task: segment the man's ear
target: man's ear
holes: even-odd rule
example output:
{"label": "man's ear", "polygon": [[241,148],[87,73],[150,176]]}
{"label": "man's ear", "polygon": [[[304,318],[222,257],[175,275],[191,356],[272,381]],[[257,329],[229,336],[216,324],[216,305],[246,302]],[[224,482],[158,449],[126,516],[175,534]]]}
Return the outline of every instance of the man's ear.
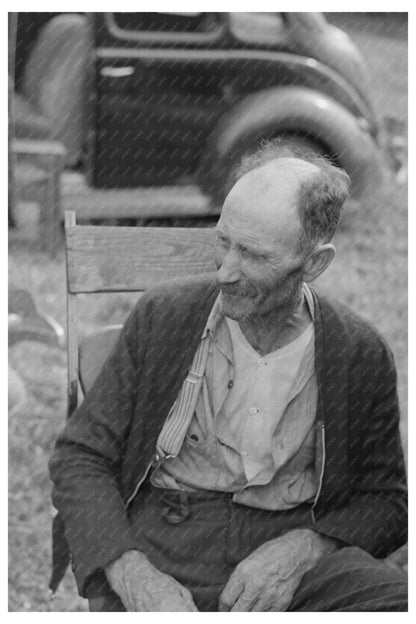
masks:
{"label": "man's ear", "polygon": [[318,278],[327,268],[333,260],[336,254],[336,250],[333,244],[327,243],[329,244],[323,244],[317,247],[306,261],[304,269],[304,276],[303,278],[305,282],[311,282]]}

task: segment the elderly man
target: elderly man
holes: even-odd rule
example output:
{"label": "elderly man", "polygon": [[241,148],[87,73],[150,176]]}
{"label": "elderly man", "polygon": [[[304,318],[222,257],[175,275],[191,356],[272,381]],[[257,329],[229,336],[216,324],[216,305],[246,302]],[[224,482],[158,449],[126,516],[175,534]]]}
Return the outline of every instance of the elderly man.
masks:
{"label": "elderly man", "polygon": [[80,594],[89,598],[91,610],[112,611],[406,611],[406,578],[378,560],[406,542],[406,480],[400,439],[395,374],[391,353],[377,332],[349,310],[315,293],[309,286],[330,264],[336,252],[331,242],[348,192],[348,175],[322,159],[287,155],[269,145],[244,162],[226,199],[216,230],[216,277],[189,279],[146,292],[130,315],[118,341],[92,389],[59,438],[51,464],[55,502],[64,522]]}

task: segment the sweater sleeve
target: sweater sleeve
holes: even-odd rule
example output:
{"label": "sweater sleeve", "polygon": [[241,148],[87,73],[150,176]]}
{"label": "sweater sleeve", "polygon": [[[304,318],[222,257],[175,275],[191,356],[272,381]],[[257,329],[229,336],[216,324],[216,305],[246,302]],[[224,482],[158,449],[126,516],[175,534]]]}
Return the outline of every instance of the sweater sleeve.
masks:
{"label": "sweater sleeve", "polygon": [[405,467],[399,427],[399,411],[396,387],[396,373],[391,352],[383,342],[381,348],[372,351],[372,357],[356,366],[352,374],[356,376],[357,384],[361,389],[359,400],[362,412],[356,423],[350,423],[350,476],[351,490],[350,503],[341,508],[329,511],[320,516],[311,528],[320,533],[337,539],[346,545],[360,547],[376,557],[385,557],[407,541],[407,495]]}
{"label": "sweater sleeve", "polygon": [[63,433],[59,436],[50,463],[50,472],[53,483],[52,499],[61,516],[72,557],[72,563],[80,594],[85,596],[89,579],[95,575],[95,594],[109,591],[103,569],[109,562],[116,559],[125,551],[135,547],[118,482],[119,469],[125,448],[134,409],[135,393],[143,359],[137,347],[138,339],[138,305],[128,319],[112,352],[109,356],[92,388],[81,405],[67,423]]}

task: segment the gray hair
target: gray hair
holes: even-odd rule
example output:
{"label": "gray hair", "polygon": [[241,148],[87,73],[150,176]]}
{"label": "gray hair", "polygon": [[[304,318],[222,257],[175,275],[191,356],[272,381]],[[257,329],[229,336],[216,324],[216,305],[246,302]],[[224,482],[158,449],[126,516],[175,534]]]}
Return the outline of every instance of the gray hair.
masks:
{"label": "gray hair", "polygon": [[243,157],[238,165],[231,174],[230,183],[234,184],[247,173],[280,158],[296,158],[307,162],[316,166],[319,171],[300,184],[297,199],[299,216],[302,228],[302,232],[297,246],[296,253],[303,254],[309,253],[317,244],[326,243],[331,240],[341,219],[343,204],[349,196],[350,178],[344,170],[334,165],[328,157],[322,156],[308,148],[296,146],[282,139],[270,141],[263,141],[255,152]]}

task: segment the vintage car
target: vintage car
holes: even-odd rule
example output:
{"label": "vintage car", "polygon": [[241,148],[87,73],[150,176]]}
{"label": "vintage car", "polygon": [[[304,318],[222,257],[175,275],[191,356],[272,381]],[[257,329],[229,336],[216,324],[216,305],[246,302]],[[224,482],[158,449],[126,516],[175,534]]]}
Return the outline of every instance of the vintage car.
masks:
{"label": "vintage car", "polygon": [[[252,151],[261,140],[281,137],[287,141],[328,155],[351,175],[353,196],[360,198],[379,186],[383,178],[383,131],[373,105],[365,62],[354,44],[346,34],[328,23],[321,13],[95,13],[91,14],[60,14],[49,21],[39,36],[50,39],[52,52],[43,44],[43,63],[27,62],[20,95],[34,102],[26,83],[36,84],[39,103],[39,83],[42,79],[51,94],[51,82],[55,92],[45,109],[46,124],[60,126],[51,130],[51,136],[62,140],[68,148],[67,166],[82,166],[90,185],[96,188],[119,188],[197,184],[219,207],[226,192],[231,170],[243,154]],[[53,61],[46,60],[49,53],[54,55]],[[16,125],[19,136],[18,114]]]}

